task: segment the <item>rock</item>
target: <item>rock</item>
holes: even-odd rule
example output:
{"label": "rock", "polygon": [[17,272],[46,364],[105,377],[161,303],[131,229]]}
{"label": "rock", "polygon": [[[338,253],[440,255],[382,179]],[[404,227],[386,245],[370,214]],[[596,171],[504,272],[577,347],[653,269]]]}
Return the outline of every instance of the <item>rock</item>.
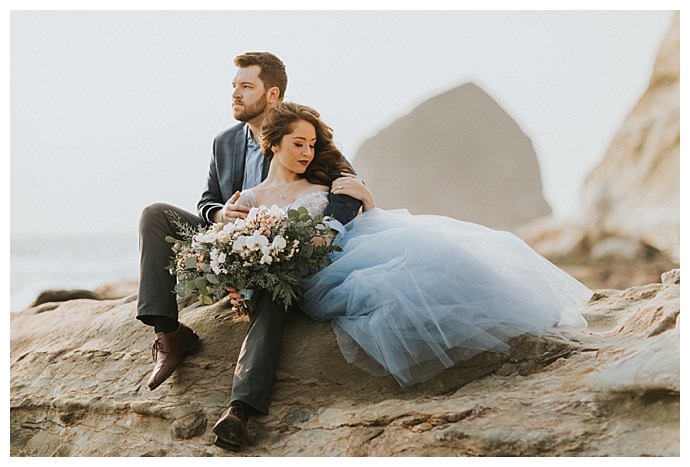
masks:
{"label": "rock", "polygon": [[50,289],[41,291],[33,302],[31,306],[37,306],[46,303],[67,301],[77,299],[87,299],[96,300],[100,298],[95,292],[83,289]]}
{"label": "rock", "polygon": [[94,289],[94,293],[102,300],[109,299],[115,299],[127,297],[138,293],[138,281],[132,280],[133,281],[128,281],[104,284]]}
{"label": "rock", "polygon": [[552,210],[543,196],[539,165],[532,143],[512,118],[487,94],[475,84],[468,83],[426,100],[407,115],[400,118],[361,145],[354,158],[357,171],[376,195],[377,206],[388,209],[404,208],[415,214],[440,214],[497,228],[508,229],[532,219],[550,214]]}
{"label": "rock", "polygon": [[587,177],[582,192],[582,208],[579,212],[582,223],[589,227],[624,236],[636,236],[648,244],[667,253],[674,261],[679,261],[680,220],[680,42],[679,13],[676,13],[666,37],[659,50],[649,86],[625,120],[621,128],[615,136],[602,160]]}
{"label": "rock", "polygon": [[215,447],[211,428],[228,403],[234,366],[248,321],[232,314],[224,301],[207,307],[193,304],[182,309],[180,318],[201,336],[201,344],[162,386],[152,392],[145,387],[152,365],[150,353],[153,332],[135,319],[136,295],[114,300],[75,300],[46,304],[10,315],[10,455],[15,456],[551,456],[680,456],[680,371],[679,364],[680,270],[667,271],[662,282],[622,290],[598,289],[584,311],[590,328],[572,342],[523,336],[513,355],[482,354],[423,383],[402,390],[391,377],[374,377],[345,362],[328,323],[315,322],[300,313],[289,316],[270,414],[250,420],[251,444],[237,454]]}
{"label": "rock", "polygon": [[41,291],[31,305],[31,307],[36,307],[40,305],[49,304],[47,307],[42,307],[48,309],[55,308],[50,306],[51,303],[68,301],[78,299],[101,300],[110,300],[130,296],[138,293],[138,281],[126,281],[101,285],[92,291],[83,289],[50,289]]}
{"label": "rock", "polygon": [[581,207],[573,218],[558,222],[539,220],[520,226],[515,232],[545,257],[562,264],[603,261],[632,261],[663,262],[666,269],[677,266],[680,258],[680,99],[679,14],[677,12],[660,49],[648,88],[625,120],[602,159],[585,180],[581,196]]}

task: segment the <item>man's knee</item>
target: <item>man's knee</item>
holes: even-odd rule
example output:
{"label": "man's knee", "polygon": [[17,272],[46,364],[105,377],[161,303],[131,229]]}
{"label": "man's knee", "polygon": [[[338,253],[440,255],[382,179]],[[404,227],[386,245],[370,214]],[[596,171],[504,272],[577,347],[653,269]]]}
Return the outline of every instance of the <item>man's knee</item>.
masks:
{"label": "man's knee", "polygon": [[153,222],[158,222],[162,218],[166,217],[166,211],[168,211],[173,207],[168,204],[164,203],[155,203],[148,206],[143,209],[140,218],[140,225],[147,225]]}
{"label": "man's knee", "polygon": [[171,228],[170,214],[178,209],[171,205],[164,203],[154,203],[144,208],[141,213],[139,227],[139,231],[142,235],[148,232],[158,231],[165,232],[169,231]]}

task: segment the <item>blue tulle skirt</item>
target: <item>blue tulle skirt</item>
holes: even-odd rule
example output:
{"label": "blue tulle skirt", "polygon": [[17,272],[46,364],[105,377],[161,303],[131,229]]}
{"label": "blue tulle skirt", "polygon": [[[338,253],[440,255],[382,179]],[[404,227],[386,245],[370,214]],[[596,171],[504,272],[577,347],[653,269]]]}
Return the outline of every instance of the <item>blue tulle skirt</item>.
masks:
{"label": "blue tulle skirt", "polygon": [[301,283],[301,309],[315,320],[330,320],[345,359],[376,375],[390,374],[403,386],[421,382],[458,363],[485,351],[510,352],[509,339],[523,334],[559,336],[569,338],[587,327],[580,311],[590,297],[591,290],[539,255],[515,235],[446,217],[431,215],[411,215],[405,210],[390,211],[374,209],[359,216],[347,225],[347,230],[336,239],[343,251],[334,254],[332,263]]}

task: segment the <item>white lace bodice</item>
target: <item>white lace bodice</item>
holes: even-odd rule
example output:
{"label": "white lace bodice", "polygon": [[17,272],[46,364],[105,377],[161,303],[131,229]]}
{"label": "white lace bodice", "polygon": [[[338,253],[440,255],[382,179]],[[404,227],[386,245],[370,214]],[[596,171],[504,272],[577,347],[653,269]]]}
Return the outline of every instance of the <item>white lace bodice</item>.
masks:
{"label": "white lace bodice", "polygon": [[[328,204],[328,192],[322,191],[314,191],[300,197],[295,200],[291,203],[279,207],[286,211],[289,209],[295,209],[303,205],[312,216],[322,213]],[[249,189],[242,191],[240,198],[237,200],[237,204],[245,205],[250,207],[254,207],[258,206],[255,193],[253,189]]]}

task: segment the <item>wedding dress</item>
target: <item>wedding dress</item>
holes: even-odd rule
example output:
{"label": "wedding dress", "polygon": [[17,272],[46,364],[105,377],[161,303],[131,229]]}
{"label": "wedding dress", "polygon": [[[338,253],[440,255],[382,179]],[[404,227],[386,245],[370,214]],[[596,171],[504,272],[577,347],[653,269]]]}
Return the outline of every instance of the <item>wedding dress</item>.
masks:
{"label": "wedding dress", "polygon": [[[318,321],[330,320],[342,353],[346,360],[376,375],[391,374],[402,387],[418,383],[482,352],[510,352],[510,339],[527,333],[537,336],[550,335],[571,338],[588,326],[580,312],[591,296],[591,290],[538,254],[514,234],[437,215],[411,215],[407,210],[383,210],[378,208],[363,213],[346,225],[346,230],[334,240],[343,250],[333,254],[331,264],[303,281],[301,285],[300,307],[309,316]],[[327,204],[326,192],[316,192],[297,199],[290,207],[305,205],[312,214],[322,211]]]}

